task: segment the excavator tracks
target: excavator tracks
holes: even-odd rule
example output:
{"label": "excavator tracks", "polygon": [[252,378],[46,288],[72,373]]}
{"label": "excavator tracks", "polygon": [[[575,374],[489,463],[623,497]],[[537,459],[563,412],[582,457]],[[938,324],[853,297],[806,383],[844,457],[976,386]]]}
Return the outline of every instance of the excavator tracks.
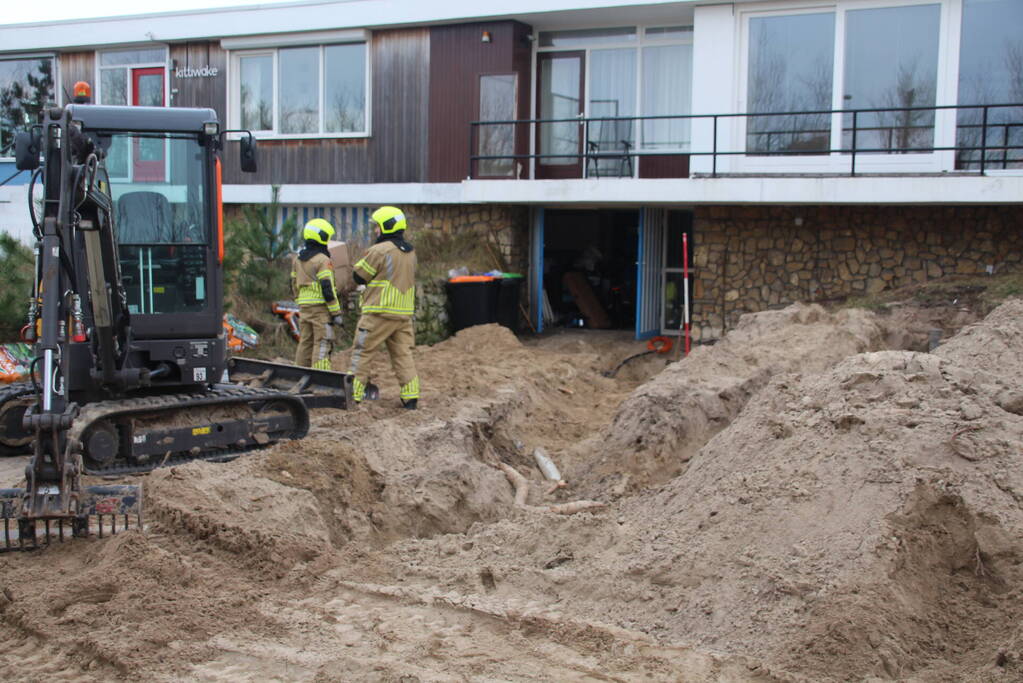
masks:
{"label": "excavator tracks", "polygon": [[25,430],[22,424],[22,418],[26,410],[35,403],[34,390],[30,382],[16,382],[0,388],[0,456],[26,455],[32,453],[32,446],[33,434]]}
{"label": "excavator tracks", "polygon": [[139,474],[159,467],[199,460],[228,460],[244,452],[286,439],[300,439],[309,431],[309,410],[299,396],[275,390],[228,385],[218,385],[209,391],[195,394],[170,394],[131,399],[101,401],[84,406],[73,422],[68,436],[72,447],[82,451],[85,474],[102,475]]}

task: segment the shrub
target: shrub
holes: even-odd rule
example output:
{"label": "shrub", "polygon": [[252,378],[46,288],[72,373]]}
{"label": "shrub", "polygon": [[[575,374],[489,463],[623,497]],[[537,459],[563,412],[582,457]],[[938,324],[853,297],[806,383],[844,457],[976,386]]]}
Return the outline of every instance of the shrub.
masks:
{"label": "shrub", "polygon": [[0,231],[0,282],[4,283],[0,290],[0,342],[10,342],[18,340],[20,328],[25,324],[28,304],[32,291],[33,269],[33,252],[7,232]]}

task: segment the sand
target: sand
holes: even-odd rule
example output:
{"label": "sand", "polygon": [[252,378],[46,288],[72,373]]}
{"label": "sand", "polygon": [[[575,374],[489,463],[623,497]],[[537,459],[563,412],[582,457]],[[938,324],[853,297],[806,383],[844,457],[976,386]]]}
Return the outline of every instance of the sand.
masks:
{"label": "sand", "polygon": [[[655,356],[639,358],[613,379],[601,374],[645,346],[613,333],[556,335],[524,344],[498,326],[471,328],[416,355],[423,382],[422,410],[403,411],[388,368],[377,370],[382,400],[353,412],[315,411],[311,435],[226,464],[196,463],[139,476],[146,490],[146,530],[0,556],[0,659],[6,680],[301,680],[328,681],[571,680],[816,681],[870,680],[1023,680],[1023,466],[1023,301],[1010,301],[928,353],[923,342],[929,323],[853,310],[834,313],[806,305],[746,316],[725,339],[678,362]],[[537,446],[549,453],[566,476],[568,486],[550,492],[531,455]],[[583,498],[605,502],[607,507],[564,517],[539,507]],[[500,462],[530,479],[529,508],[520,508]]]}

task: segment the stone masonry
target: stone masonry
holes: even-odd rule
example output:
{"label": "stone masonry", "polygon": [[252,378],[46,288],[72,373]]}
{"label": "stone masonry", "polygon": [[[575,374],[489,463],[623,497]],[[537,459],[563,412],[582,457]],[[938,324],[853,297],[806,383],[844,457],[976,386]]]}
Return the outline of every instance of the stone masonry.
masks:
{"label": "stone masonry", "polygon": [[713,206],[695,209],[694,223],[693,333],[696,340],[718,338],[734,324],[742,313],[780,307],[796,301],[834,301],[853,296],[875,295],[882,291],[953,274],[969,275],[1018,269],[1023,259],[1023,222],[1019,206],[933,207],[865,206],[784,206],[762,207]]}
{"label": "stone masonry", "polygon": [[492,241],[497,246],[510,272],[527,273],[529,265],[528,249],[529,241],[529,216],[528,207],[501,205],[401,205],[415,229],[437,229],[447,232],[457,232],[470,231],[482,235],[489,233]]}

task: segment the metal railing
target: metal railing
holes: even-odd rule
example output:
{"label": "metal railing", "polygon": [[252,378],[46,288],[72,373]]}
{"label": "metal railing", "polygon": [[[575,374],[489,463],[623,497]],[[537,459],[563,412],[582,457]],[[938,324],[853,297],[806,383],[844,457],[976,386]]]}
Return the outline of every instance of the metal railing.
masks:
{"label": "metal railing", "polygon": [[[543,118],[469,122],[469,178],[520,177],[514,172],[516,163],[559,159],[581,167],[579,177],[588,177],[592,162],[628,156],[630,175],[634,174],[632,160],[647,157],[711,157],[711,176],[717,178],[719,157],[798,157],[839,156],[849,158],[848,176],[857,176],[857,164],[863,156],[955,153],[955,168],[942,170],[976,171],[983,176],[992,168],[1023,169],[1023,103],[1008,104],[956,105],[806,111],[606,117]],[[577,134],[567,135],[561,142],[576,148],[576,152],[492,153],[480,148],[482,130],[492,126],[504,126],[504,137],[496,137],[502,150],[524,146],[530,136],[539,143],[543,136],[543,126],[578,124]],[[643,143],[644,122],[681,121],[692,131],[698,121],[710,126],[708,149],[690,150],[691,143],[678,141],[674,148],[652,147]],[[628,123],[629,139],[618,149],[594,151],[591,131],[608,122]],[[745,149],[723,149],[719,140],[723,122],[745,119]],[[938,123],[938,112],[955,112],[955,145],[934,145],[939,127],[951,122]],[[499,175],[480,175],[479,164],[487,162],[505,162],[512,172]],[[757,176],[792,172],[792,168],[757,172]],[[838,125],[840,145],[834,146],[832,130]],[[897,168],[886,172],[898,175]],[[798,126],[795,121],[809,122]]]}

